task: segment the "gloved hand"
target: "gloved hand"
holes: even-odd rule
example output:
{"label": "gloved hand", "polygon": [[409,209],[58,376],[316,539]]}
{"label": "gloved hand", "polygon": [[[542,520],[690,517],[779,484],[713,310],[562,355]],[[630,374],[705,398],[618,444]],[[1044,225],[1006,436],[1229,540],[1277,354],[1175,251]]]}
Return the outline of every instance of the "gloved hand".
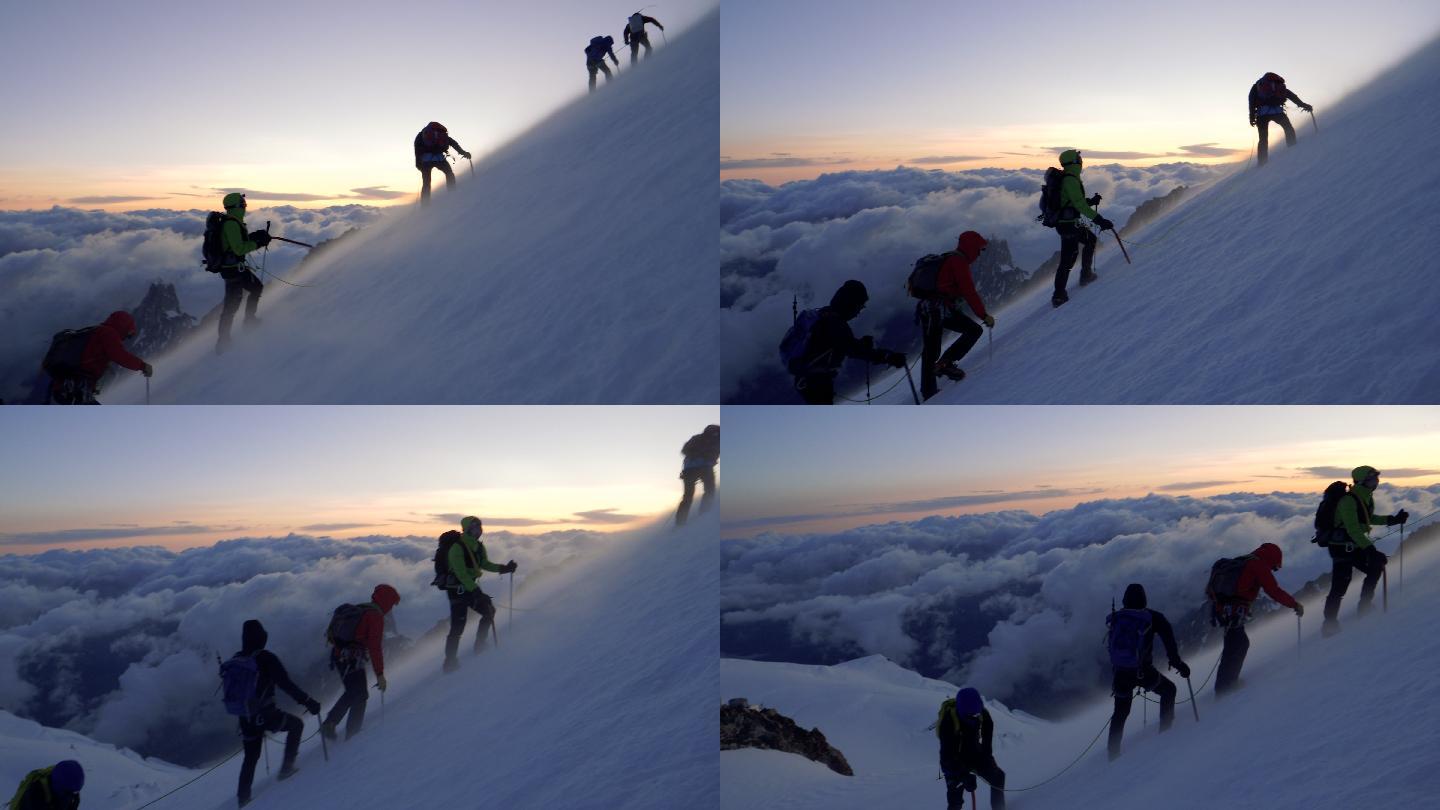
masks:
{"label": "gloved hand", "polygon": [[249,234],[249,240],[255,242],[259,248],[265,248],[271,241],[271,237],[266,231],[258,230]]}
{"label": "gloved hand", "polygon": [[1304,608],[1302,603],[1297,603],[1294,610],[1297,616],[1303,617],[1304,613]]}
{"label": "gloved hand", "polygon": [[1299,106],[1308,113],[1313,111],[1313,106],[1311,105],[1302,103]]}
{"label": "gloved hand", "polygon": [[658,28],[663,31],[665,30],[664,27],[657,22],[658,23],[655,23],[657,27]]}
{"label": "gloved hand", "polygon": [[153,368],[149,363],[145,363],[141,373],[148,378],[153,375]]}
{"label": "gloved hand", "polygon": [[904,368],[907,364],[907,358],[905,354],[893,351],[888,353],[885,362],[895,368]]}
{"label": "gloved hand", "polygon": [[1190,674],[1190,669],[1184,661],[1174,660],[1170,662],[1170,667],[1176,671],[1182,678],[1189,678]]}
{"label": "gloved hand", "polygon": [[377,681],[376,685],[379,690],[385,692],[388,686],[385,676],[382,674],[377,674],[376,677]]}
{"label": "gloved hand", "polygon": [[[508,563],[501,567],[501,573],[506,574],[512,573],[516,571],[518,567],[516,561],[512,560],[508,562]],[[683,479],[683,472],[682,477]]]}
{"label": "gloved hand", "polygon": [[1097,193],[1088,199],[1088,203],[1093,207],[1098,206],[1103,198],[1101,194]]}
{"label": "gloved hand", "polygon": [[468,160],[472,159],[473,155],[467,151],[461,150],[460,154]]}
{"label": "gloved hand", "polygon": [[987,313],[982,320],[987,327],[993,328],[995,325],[995,320],[993,316]]}
{"label": "gloved hand", "polygon": [[1409,516],[1407,511],[1402,509],[1402,510],[1390,517],[1387,521],[1387,525],[1402,525],[1407,522]]}
{"label": "gloved hand", "polygon": [[1113,222],[1102,216],[1096,216],[1093,221],[1102,231],[1112,231],[1114,227]]}
{"label": "gloved hand", "polygon": [[1256,117],[1252,115],[1249,119],[1249,125],[1253,127],[1257,125],[1257,121]]}
{"label": "gloved hand", "polygon": [[305,708],[311,715],[318,716],[320,712],[321,706],[319,702],[312,698],[305,703]]}
{"label": "gloved hand", "polygon": [[611,56],[612,63],[617,67],[618,67],[620,63],[619,62],[617,57]]}

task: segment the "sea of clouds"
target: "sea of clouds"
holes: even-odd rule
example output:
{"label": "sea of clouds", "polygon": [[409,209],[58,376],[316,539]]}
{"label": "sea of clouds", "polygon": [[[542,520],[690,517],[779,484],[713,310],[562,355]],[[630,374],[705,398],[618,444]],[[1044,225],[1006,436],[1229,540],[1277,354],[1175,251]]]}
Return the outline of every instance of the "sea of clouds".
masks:
{"label": "sea of clouds", "polygon": [[[222,301],[223,281],[202,269],[200,248],[207,211],[156,209],[114,213],[57,206],[47,210],[0,211],[0,398],[7,402],[21,401],[27,394],[52,335],[59,330],[101,323],[110,312],[139,305],[151,282],[162,281],[175,285],[183,310],[199,318]],[[302,209],[286,205],[248,211],[246,219],[251,230],[262,229],[270,219],[273,233],[314,245],[375,221],[383,210],[372,206],[352,204],[318,209]],[[268,253],[266,269],[281,276],[294,268],[306,255],[303,248],[274,243]]]}
{"label": "sea of clouds", "polygon": [[[954,248],[959,232],[973,229],[992,239],[1006,239],[1017,266],[1032,272],[1060,247],[1055,232],[1034,222],[1044,170],[991,168],[956,172],[901,167],[886,171],[846,171],[774,187],[757,180],[728,180],[721,183],[722,396],[726,402],[796,402],[791,382],[775,358],[777,345],[791,322],[793,297],[798,296],[800,309],[825,305],[839,284],[852,277],[865,282],[871,294],[868,308],[853,324],[857,334],[874,334],[881,345],[903,349],[919,346],[912,317],[915,302],[905,294],[904,283],[917,257]],[[1147,167],[1127,167],[1116,164],[1087,166],[1083,174],[1087,192],[1103,194],[1101,212],[1121,226],[1142,203],[1169,193],[1178,186],[1202,186],[1234,170],[1234,166],[1171,163]]]}
{"label": "sea of clouds", "polygon": [[[242,621],[259,618],[269,632],[268,648],[279,655],[297,684],[318,698],[340,688],[330,669],[323,630],[338,603],[367,601],[374,586],[384,581],[396,587],[403,600],[391,613],[397,633],[413,641],[449,619],[445,595],[432,587],[434,538],[375,536],[341,540],[292,534],[284,538],[239,539],[177,552],[155,547],[49,551],[37,555],[0,557],[0,708],[52,727],[62,727],[180,764],[199,766],[236,748],[236,723],[219,702],[216,654],[227,658],[239,649]],[[483,538],[492,559],[518,561],[517,592],[528,578],[542,576],[602,547],[606,534],[569,530],[527,537],[495,530]],[[476,631],[472,616],[466,640]]]}
{"label": "sea of clouds", "polygon": [[[1033,712],[1050,712],[1109,685],[1109,669],[1103,646],[1105,616],[1131,581],[1145,585],[1151,606],[1176,621],[1202,607],[1210,566],[1219,557],[1246,554],[1265,541],[1280,545],[1286,562],[1276,578],[1292,592],[1331,568],[1329,555],[1310,542],[1318,493],[1230,494],[1203,498],[1163,495],[1095,501],[1041,515],[1007,511],[875,524],[832,533],[789,535],[770,533],[722,543],[722,655],[804,663],[834,663],[876,653],[929,676],[978,687],[983,693]],[[1403,507],[1416,518],[1440,510],[1440,485],[1414,489],[1383,485],[1376,497],[1376,513],[1389,514]],[[1393,535],[1379,546],[1393,554],[1397,538]],[[1391,530],[1376,528],[1376,538]]]}

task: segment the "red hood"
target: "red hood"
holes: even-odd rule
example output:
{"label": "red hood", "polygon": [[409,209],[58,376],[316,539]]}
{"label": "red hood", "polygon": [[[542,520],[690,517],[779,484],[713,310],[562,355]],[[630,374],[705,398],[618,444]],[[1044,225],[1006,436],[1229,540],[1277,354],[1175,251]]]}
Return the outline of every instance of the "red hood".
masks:
{"label": "red hood", "polygon": [[381,584],[376,586],[372,594],[371,601],[383,611],[381,612],[387,613],[397,604],[401,601],[399,594],[393,587],[387,584]]}
{"label": "red hood", "polygon": [[103,324],[112,328],[117,331],[122,339],[126,339],[134,335],[136,330],[135,322],[133,318],[128,312],[122,311],[114,311],[106,320]]}
{"label": "red hood", "polygon": [[1272,570],[1277,570],[1281,568],[1282,562],[1282,552],[1280,548],[1272,543],[1264,543],[1253,552],[1255,557],[1263,562]]}
{"label": "red hood", "polygon": [[962,253],[972,262],[978,259],[981,250],[987,246],[988,241],[978,233],[973,231],[966,231],[959,236],[957,247],[958,251]]}

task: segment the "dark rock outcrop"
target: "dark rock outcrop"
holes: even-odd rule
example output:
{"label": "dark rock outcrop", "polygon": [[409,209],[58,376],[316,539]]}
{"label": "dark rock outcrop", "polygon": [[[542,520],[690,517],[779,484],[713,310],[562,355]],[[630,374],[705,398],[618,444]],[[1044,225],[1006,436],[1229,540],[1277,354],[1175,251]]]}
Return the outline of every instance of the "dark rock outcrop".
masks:
{"label": "dark rock outcrop", "polygon": [[796,754],[825,765],[834,771],[846,776],[853,776],[853,771],[841,752],[830,745],[818,729],[803,730],[793,720],[770,708],[751,707],[739,698],[721,706],[720,715],[721,750],[730,750],[747,747],[783,751]]}

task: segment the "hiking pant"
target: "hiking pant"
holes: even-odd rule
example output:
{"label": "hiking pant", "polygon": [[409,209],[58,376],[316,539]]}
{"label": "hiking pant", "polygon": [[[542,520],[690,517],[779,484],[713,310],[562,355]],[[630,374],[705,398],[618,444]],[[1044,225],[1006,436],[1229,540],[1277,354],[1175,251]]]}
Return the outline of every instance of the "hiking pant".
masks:
{"label": "hiking pant", "polygon": [[1065,293],[1070,271],[1075,263],[1077,256],[1081,258],[1082,277],[1093,272],[1093,260],[1098,238],[1089,228],[1085,227],[1078,221],[1058,223],[1056,229],[1061,238],[1061,254],[1055,277],[1055,293],[1060,294]]}
{"label": "hiking pant", "polygon": [[422,177],[421,202],[426,204],[429,200],[431,191],[431,170],[439,169],[445,175],[447,189],[451,189],[455,184],[455,175],[449,162],[442,157],[438,162],[430,161],[421,163],[419,167]]}
{"label": "hiking pant", "polygon": [[[922,331],[921,395],[927,399],[938,392],[936,366],[961,360],[980,339],[984,331],[982,326],[968,317],[957,308],[950,308],[936,302],[925,301],[918,304],[916,312],[916,320]],[[942,354],[940,349],[945,329],[959,333],[960,337]]]}
{"label": "hiking pant", "polygon": [[1273,121],[1279,125],[1284,131],[1287,146],[1293,146],[1296,141],[1296,133],[1286,114],[1281,113],[1274,115],[1257,115],[1258,142],[1257,149],[1257,165],[1264,165],[1268,157],[1268,125]]}
{"label": "hiking pant", "polygon": [[297,755],[303,729],[303,722],[300,718],[271,707],[269,711],[258,716],[253,723],[244,719],[240,721],[243,750],[243,756],[237,793],[238,798],[243,801],[250,797],[255,769],[261,756],[265,732],[285,732],[286,736],[282,764],[282,769],[288,764],[293,763]]}
{"label": "hiking pant", "polygon": [[449,634],[447,635],[445,655],[447,660],[455,660],[466,625],[469,611],[473,610],[481,615],[474,644],[474,652],[480,653],[487,644],[487,635],[491,630],[496,612],[490,597],[478,590],[467,593],[458,593],[452,590],[448,594],[451,623]]}
{"label": "hiking pant", "polygon": [[946,787],[947,810],[966,810],[965,794],[969,787],[976,784],[971,773],[985,780],[990,785],[991,808],[1005,808],[1005,798],[1003,790],[1005,782],[1005,775],[992,756],[970,769],[947,767],[942,763]]}
{"label": "hiking pant", "polygon": [[87,378],[62,378],[53,380],[49,392],[47,404],[68,405],[97,405],[101,404],[95,399],[96,389],[96,382]]}
{"label": "hiking pant", "polygon": [[255,319],[259,300],[263,290],[263,285],[256,275],[247,268],[228,268],[221,271],[221,275],[225,282],[224,298],[219,323],[219,344],[222,349],[230,343],[231,329],[234,317],[245,293],[249,293],[245,309],[245,319],[247,323]]}
{"label": "hiking pant", "polygon": [[1224,638],[1222,653],[1217,672],[1215,688],[1217,695],[1223,694],[1237,687],[1242,667],[1250,645],[1248,637],[1242,624],[1227,629]]}
{"label": "hiking pant", "polygon": [[833,376],[821,374],[797,377],[795,387],[806,404],[815,405],[833,405],[835,393]]}
{"label": "hiking pant", "polygon": [[651,45],[648,38],[648,32],[631,33],[629,45],[631,56],[630,65],[635,65],[637,61],[640,46],[643,45],[645,49],[645,59],[649,57],[651,50]]}
{"label": "hiking pant", "polygon": [[703,483],[703,493],[699,510],[702,515],[710,508],[715,491],[714,468],[709,466],[684,469],[680,477],[685,486],[682,499],[677,509],[675,521],[677,526],[685,525],[689,514],[697,481]]}
{"label": "hiking pant", "polygon": [[596,81],[597,71],[604,73],[607,81],[610,81],[613,77],[609,68],[603,59],[592,61],[587,61],[586,65],[589,75],[589,90],[593,92],[596,86]]}
{"label": "hiking pant", "polygon": [[1109,755],[1112,760],[1119,756],[1126,721],[1131,710],[1134,692],[1137,686],[1160,697],[1159,729],[1162,733],[1170,728],[1174,720],[1177,686],[1151,666],[1140,670],[1115,668],[1112,683],[1112,692],[1114,699],[1114,709],[1109,728]]}
{"label": "hiking pant", "polygon": [[368,701],[367,670],[363,660],[356,658],[343,661],[337,664],[337,669],[341,675],[344,691],[333,708],[325,717],[325,724],[334,727],[348,714],[346,733],[347,740],[359,733],[362,729]]}
{"label": "hiking pant", "polygon": [[1341,603],[1351,581],[1353,570],[1357,569],[1366,575],[1362,585],[1357,611],[1362,616],[1372,608],[1375,589],[1385,569],[1388,557],[1373,546],[1363,549],[1348,550],[1331,544],[1328,548],[1332,561],[1332,577],[1330,590],[1324,606],[1324,618],[1328,621],[1337,620]]}

